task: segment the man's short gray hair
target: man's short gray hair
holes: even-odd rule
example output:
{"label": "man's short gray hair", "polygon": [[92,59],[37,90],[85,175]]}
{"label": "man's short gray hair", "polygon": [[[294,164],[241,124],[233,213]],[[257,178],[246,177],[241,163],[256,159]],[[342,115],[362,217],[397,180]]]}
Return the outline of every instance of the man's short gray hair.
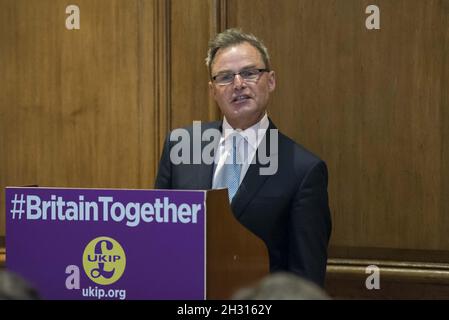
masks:
{"label": "man's short gray hair", "polygon": [[211,68],[216,54],[219,49],[226,48],[242,43],[246,42],[255,47],[260,53],[262,57],[266,69],[270,70],[270,63],[268,51],[264,44],[256,37],[252,34],[243,33],[240,29],[233,28],[225,30],[221,33],[217,34],[209,43],[208,51],[206,59],[206,64],[208,68],[210,77],[211,75]]}

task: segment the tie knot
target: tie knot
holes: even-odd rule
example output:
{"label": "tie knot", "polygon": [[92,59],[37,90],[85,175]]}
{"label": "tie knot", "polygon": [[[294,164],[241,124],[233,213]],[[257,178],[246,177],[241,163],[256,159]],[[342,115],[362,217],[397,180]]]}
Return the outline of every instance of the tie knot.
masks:
{"label": "tie knot", "polygon": [[235,148],[236,146],[237,148],[239,144],[242,138],[243,138],[241,134],[237,133],[233,133],[229,138],[231,139],[232,146]]}

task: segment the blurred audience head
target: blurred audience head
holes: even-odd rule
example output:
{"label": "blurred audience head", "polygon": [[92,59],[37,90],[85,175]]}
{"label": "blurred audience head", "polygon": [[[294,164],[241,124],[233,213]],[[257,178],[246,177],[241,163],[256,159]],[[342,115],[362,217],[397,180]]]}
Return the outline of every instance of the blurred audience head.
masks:
{"label": "blurred audience head", "polygon": [[35,300],[39,299],[38,291],[30,285],[27,281],[17,274],[10,271],[4,269],[0,269],[0,300]]}
{"label": "blurred audience head", "polygon": [[233,300],[329,300],[330,298],[325,291],[313,283],[294,274],[285,272],[279,272],[268,275],[259,282],[252,286],[240,289],[232,297]]}

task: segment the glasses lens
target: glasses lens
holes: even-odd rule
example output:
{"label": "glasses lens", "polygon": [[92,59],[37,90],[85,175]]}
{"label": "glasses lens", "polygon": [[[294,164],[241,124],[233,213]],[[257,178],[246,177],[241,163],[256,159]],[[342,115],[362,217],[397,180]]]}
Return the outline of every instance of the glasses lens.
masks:
{"label": "glasses lens", "polygon": [[223,73],[225,74],[220,74],[216,76],[215,77],[215,82],[218,84],[228,84],[232,82],[234,78],[234,74],[230,73]]}
{"label": "glasses lens", "polygon": [[253,81],[257,80],[260,73],[259,70],[255,69],[251,69],[247,70],[244,70],[240,72],[241,77],[247,81]]}

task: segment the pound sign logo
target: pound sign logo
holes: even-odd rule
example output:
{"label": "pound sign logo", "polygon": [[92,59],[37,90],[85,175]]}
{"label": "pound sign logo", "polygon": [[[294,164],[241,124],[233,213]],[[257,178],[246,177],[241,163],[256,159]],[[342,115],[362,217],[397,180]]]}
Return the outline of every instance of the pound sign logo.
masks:
{"label": "pound sign logo", "polygon": [[101,285],[108,285],[113,283],[120,279],[125,269],[126,263],[126,258],[125,253],[121,245],[115,240],[105,236],[93,239],[86,247],[83,254],[83,265],[86,275],[94,282]]}

